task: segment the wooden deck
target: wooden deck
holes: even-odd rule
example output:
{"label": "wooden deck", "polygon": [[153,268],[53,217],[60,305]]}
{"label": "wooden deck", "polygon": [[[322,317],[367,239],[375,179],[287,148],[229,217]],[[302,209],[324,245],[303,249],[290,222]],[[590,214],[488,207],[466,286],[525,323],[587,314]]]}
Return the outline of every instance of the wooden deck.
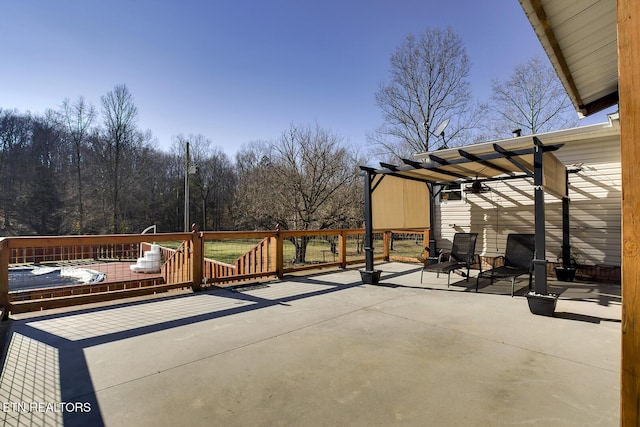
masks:
{"label": "wooden deck", "polygon": [[[60,284],[46,285],[38,287],[23,287],[10,292],[10,299],[12,303],[14,313],[31,310],[33,304],[46,304],[47,300],[51,300],[62,297],[86,297],[91,299],[90,294],[111,294],[121,292],[138,290],[143,293],[165,292],[174,286],[166,284],[161,273],[137,273],[130,270],[129,266],[135,263],[131,261],[114,261],[107,262],[84,263],[80,265],[73,265],[72,267],[97,271],[106,275],[104,280],[95,283],[65,284],[61,280]],[[101,298],[96,295],[96,299]]]}
{"label": "wooden deck", "polygon": [[135,264],[135,261],[118,261],[114,262],[109,262],[88,264],[82,267],[100,272],[106,275],[105,279],[101,283],[110,283],[126,281],[131,281],[155,279],[162,279],[162,275],[160,272],[156,273],[140,273],[131,271],[130,266],[131,265]]}

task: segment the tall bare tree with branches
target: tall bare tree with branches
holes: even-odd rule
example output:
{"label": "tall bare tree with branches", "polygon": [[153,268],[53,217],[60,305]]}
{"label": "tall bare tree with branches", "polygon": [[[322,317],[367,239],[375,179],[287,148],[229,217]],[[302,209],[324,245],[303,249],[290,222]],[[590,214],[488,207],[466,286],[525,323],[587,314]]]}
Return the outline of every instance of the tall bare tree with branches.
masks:
{"label": "tall bare tree with branches", "polygon": [[533,134],[577,126],[578,122],[578,117],[572,106],[571,102],[550,63],[542,58],[535,57],[515,67],[510,77],[504,81],[494,80],[492,84],[492,104],[491,109],[494,115],[489,132],[491,137],[502,137],[510,135],[513,130],[520,129],[523,135]]}
{"label": "tall bare tree with branches", "polygon": [[84,205],[83,176],[84,160],[83,153],[88,142],[88,137],[97,114],[95,108],[91,105],[86,103],[83,97],[79,97],[73,104],[67,99],[63,101],[62,107],[60,112],[62,125],[71,144],[73,152],[73,166],[75,171],[76,185],[76,197],[78,213],[77,226],[72,227],[74,232],[80,233],[84,233]]}
{"label": "tall bare tree with branches", "polygon": [[125,155],[127,150],[136,144],[138,111],[134,103],[133,97],[125,85],[115,85],[113,90],[101,97],[105,134],[105,152],[111,183],[112,233],[119,232],[118,216],[122,185],[121,181]]}
{"label": "tall bare tree with branches", "polygon": [[[384,124],[370,137],[380,149],[379,154],[407,157],[418,152],[432,151],[444,145],[449,146],[461,145],[467,142],[469,131],[478,126],[481,110],[473,101],[468,78],[472,67],[460,36],[450,28],[444,30],[432,28],[417,36],[409,34],[391,57],[390,81],[382,85],[376,94],[376,102],[383,112]],[[448,119],[450,123],[444,135],[435,135],[439,125]]]}

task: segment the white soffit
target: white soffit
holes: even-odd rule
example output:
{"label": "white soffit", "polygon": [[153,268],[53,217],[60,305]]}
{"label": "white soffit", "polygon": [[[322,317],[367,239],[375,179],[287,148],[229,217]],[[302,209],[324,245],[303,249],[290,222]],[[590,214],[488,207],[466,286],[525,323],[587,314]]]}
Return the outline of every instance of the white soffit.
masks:
{"label": "white soffit", "polygon": [[617,103],[618,72],[617,67],[617,31],[616,0],[519,0],[521,5],[577,110],[585,115],[594,113]]}

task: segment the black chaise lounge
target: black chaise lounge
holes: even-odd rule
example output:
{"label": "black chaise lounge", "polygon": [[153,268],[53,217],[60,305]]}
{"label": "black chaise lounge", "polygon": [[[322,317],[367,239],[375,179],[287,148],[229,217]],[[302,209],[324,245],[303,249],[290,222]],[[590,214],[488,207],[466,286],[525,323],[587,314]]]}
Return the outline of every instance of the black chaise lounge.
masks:
{"label": "black chaise lounge", "polygon": [[[428,264],[428,260],[424,260],[424,266],[421,273],[421,284],[423,279],[423,272],[432,272],[443,273],[448,273],[448,284],[449,286],[451,272],[455,270],[466,269],[466,277],[468,282],[469,278],[469,271],[471,267],[476,261],[475,249],[477,238],[477,233],[456,233],[453,239],[453,243],[451,251],[447,253],[441,253],[436,264]],[[480,265],[478,256],[478,265]]]}
{"label": "black chaise lounge", "polygon": [[[477,277],[476,284],[476,292],[478,292],[478,283],[481,278],[489,278],[492,285],[495,280],[510,279],[512,285],[511,296],[513,297],[514,293],[515,281],[521,275],[529,274],[529,290],[532,286],[532,282],[533,260],[535,248],[535,234],[509,234],[507,238],[507,242],[504,256],[500,256],[494,259],[493,268],[480,273]],[[503,260],[503,265],[496,267],[498,260]]]}

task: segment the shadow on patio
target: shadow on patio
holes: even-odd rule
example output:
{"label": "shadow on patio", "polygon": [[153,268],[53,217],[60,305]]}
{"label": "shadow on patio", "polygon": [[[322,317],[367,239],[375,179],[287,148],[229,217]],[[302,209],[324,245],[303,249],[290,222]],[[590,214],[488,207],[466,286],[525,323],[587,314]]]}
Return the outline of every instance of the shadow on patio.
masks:
{"label": "shadow on patio", "polygon": [[563,289],[551,282],[551,291],[562,293],[557,307],[562,319],[531,316],[523,298],[510,298],[510,285],[505,284],[504,295],[497,294],[499,283],[475,293],[475,280],[454,283],[447,291],[446,277],[427,276],[424,285],[419,284],[420,269],[408,264],[389,263],[378,266],[383,272],[381,286],[361,286],[358,270],[334,271],[284,279],[232,290],[215,290],[37,316],[21,316],[12,322],[0,385],[4,423],[45,425],[387,425],[400,422],[410,425],[423,425],[430,419],[442,426],[526,422],[549,424],[609,425],[617,423],[619,391],[619,292],[608,285],[572,284]]}

